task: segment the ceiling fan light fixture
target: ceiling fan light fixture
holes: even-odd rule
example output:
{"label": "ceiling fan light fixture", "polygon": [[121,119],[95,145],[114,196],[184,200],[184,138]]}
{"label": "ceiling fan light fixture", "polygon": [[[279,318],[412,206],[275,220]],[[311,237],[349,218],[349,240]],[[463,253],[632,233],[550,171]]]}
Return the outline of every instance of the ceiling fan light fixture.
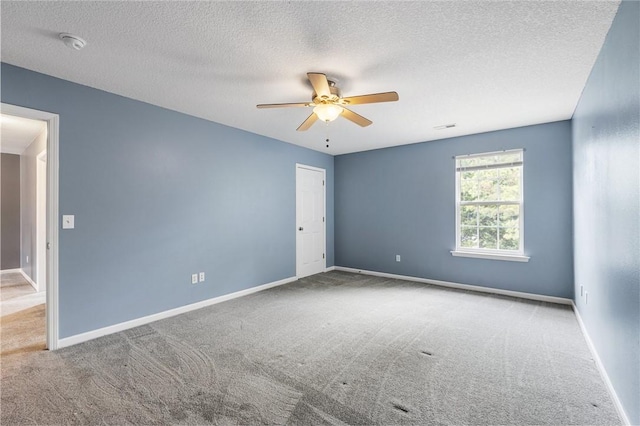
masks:
{"label": "ceiling fan light fixture", "polygon": [[317,115],[320,120],[327,122],[333,121],[343,112],[343,108],[341,106],[333,104],[321,104],[313,107],[313,112]]}

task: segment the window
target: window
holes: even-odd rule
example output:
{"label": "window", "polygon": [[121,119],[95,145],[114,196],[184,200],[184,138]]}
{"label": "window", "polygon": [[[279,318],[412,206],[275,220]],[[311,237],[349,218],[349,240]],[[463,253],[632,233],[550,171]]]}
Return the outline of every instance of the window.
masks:
{"label": "window", "polygon": [[530,259],[523,254],[523,150],[510,150],[507,151],[459,156],[455,158],[456,164],[456,250],[451,253],[456,256],[463,256],[522,261]]}

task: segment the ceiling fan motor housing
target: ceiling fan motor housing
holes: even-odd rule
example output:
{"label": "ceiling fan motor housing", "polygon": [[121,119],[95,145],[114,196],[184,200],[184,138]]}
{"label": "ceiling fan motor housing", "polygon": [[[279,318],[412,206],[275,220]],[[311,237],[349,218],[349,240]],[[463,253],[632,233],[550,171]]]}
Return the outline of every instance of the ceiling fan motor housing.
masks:
{"label": "ceiling fan motor housing", "polygon": [[317,104],[326,103],[332,103],[336,102],[341,98],[341,94],[340,90],[336,85],[334,81],[328,80],[329,89],[332,96],[327,96],[319,97],[315,91],[312,95],[312,101]]}

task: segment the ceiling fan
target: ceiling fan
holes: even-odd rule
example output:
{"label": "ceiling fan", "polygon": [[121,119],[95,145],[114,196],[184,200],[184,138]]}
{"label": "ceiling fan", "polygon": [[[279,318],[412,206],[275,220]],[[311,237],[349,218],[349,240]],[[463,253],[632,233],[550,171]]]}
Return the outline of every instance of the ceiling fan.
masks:
{"label": "ceiling fan", "polygon": [[305,107],[313,107],[313,111],[309,117],[297,128],[297,131],[306,131],[319,119],[326,122],[334,121],[340,115],[364,128],[373,122],[345,107],[348,106],[362,104],[397,101],[400,98],[396,92],[388,92],[347,97],[342,97],[339,89],[333,81],[328,80],[325,74],[321,73],[307,73],[307,76],[314,90],[311,102],[270,104],[258,104],[257,108]]}

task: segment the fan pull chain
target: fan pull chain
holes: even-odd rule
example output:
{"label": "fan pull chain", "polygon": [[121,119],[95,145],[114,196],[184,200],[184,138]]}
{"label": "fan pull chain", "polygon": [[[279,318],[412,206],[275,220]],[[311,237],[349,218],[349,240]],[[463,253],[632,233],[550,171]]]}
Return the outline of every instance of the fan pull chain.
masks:
{"label": "fan pull chain", "polygon": [[326,148],[329,148],[329,143],[330,139],[329,138],[329,121],[326,121],[326,138],[325,140],[326,144]]}

